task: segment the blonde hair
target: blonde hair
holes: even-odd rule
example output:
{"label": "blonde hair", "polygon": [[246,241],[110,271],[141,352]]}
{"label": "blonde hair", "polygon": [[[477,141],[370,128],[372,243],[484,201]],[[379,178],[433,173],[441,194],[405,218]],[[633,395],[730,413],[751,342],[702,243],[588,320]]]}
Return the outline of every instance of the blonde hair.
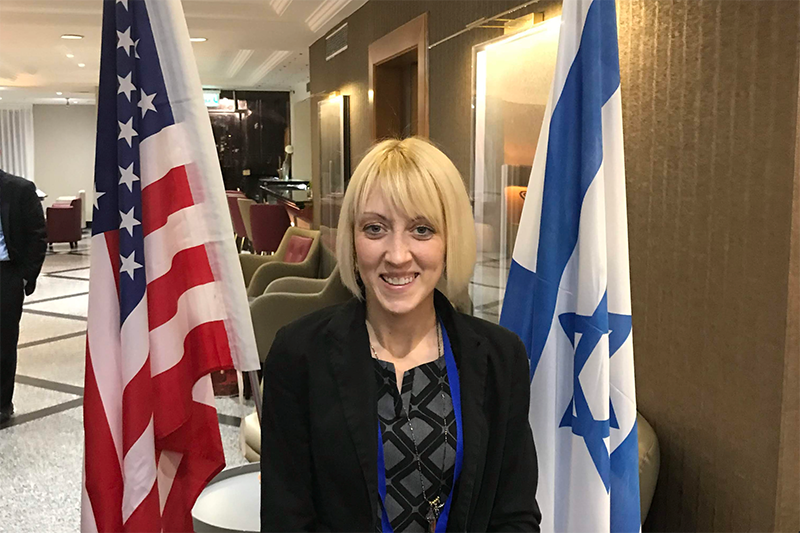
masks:
{"label": "blonde hair", "polygon": [[385,140],[373,146],[356,168],[345,194],[338,224],[336,254],[342,282],[357,298],[363,298],[357,279],[357,267],[355,249],[355,223],[372,191],[379,190],[390,206],[411,218],[424,217],[434,226],[434,230],[443,234],[445,243],[444,292],[451,300],[464,296],[472,275],[476,254],[476,237],[471,205],[460,174],[448,157],[428,141],[415,137]]}

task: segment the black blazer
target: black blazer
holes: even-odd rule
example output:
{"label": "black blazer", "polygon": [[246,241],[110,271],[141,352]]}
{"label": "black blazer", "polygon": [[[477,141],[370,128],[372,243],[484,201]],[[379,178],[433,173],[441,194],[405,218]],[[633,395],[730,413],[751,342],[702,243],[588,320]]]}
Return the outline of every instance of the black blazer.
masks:
{"label": "black blazer", "polygon": [[47,250],[45,221],[42,208],[34,183],[22,178],[14,176],[0,170],[0,222],[10,260],[15,269],[26,282],[25,293],[29,296],[33,291]]}
{"label": "black blazer", "polygon": [[[378,502],[377,453],[378,437],[377,390],[366,327],[364,303],[354,298],[347,303],[315,312],[279,330],[264,365],[264,385],[261,457],[261,531],[376,531]],[[540,513],[535,498],[538,470],[529,417],[529,366],[524,346],[517,336],[500,326],[457,312],[438,290],[435,294],[435,306],[451,341],[461,386],[464,457],[463,468],[455,489],[447,531],[539,531]]]}

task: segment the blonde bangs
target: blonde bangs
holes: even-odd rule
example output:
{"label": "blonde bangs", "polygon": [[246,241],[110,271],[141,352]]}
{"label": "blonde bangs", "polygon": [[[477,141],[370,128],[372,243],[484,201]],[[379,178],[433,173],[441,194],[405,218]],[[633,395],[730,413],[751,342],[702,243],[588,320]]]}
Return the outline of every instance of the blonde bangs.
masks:
{"label": "blonde bangs", "polygon": [[366,203],[374,192],[379,192],[391,208],[411,219],[424,218],[432,225],[434,230],[446,235],[446,226],[443,214],[443,206],[440,199],[441,193],[433,177],[418,167],[414,161],[395,151],[388,154],[384,161],[378,161],[374,168],[365,177],[357,202],[355,216],[363,212]]}

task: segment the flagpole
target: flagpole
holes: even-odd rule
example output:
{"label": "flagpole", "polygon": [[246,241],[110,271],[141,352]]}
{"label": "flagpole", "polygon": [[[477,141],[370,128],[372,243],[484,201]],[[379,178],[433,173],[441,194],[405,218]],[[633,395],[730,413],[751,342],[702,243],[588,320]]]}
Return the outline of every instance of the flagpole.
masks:
{"label": "flagpole", "polygon": [[256,409],[257,417],[260,425],[262,418],[262,407],[258,375],[257,371],[248,371],[250,372],[245,372],[248,376],[251,388],[251,393],[253,397]]}

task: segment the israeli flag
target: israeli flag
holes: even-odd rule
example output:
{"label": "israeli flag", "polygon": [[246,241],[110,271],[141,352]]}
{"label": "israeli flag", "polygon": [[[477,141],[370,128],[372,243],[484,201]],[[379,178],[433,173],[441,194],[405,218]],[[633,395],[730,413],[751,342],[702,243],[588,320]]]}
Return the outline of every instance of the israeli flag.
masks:
{"label": "israeli flag", "polygon": [[638,452],[632,332],[620,79],[615,0],[564,0],[555,76],[537,148],[513,256],[500,323],[518,334],[526,344],[531,364],[531,403],[530,416],[539,462],[538,501],[543,514],[542,532],[637,532],[641,530],[638,473]]}

